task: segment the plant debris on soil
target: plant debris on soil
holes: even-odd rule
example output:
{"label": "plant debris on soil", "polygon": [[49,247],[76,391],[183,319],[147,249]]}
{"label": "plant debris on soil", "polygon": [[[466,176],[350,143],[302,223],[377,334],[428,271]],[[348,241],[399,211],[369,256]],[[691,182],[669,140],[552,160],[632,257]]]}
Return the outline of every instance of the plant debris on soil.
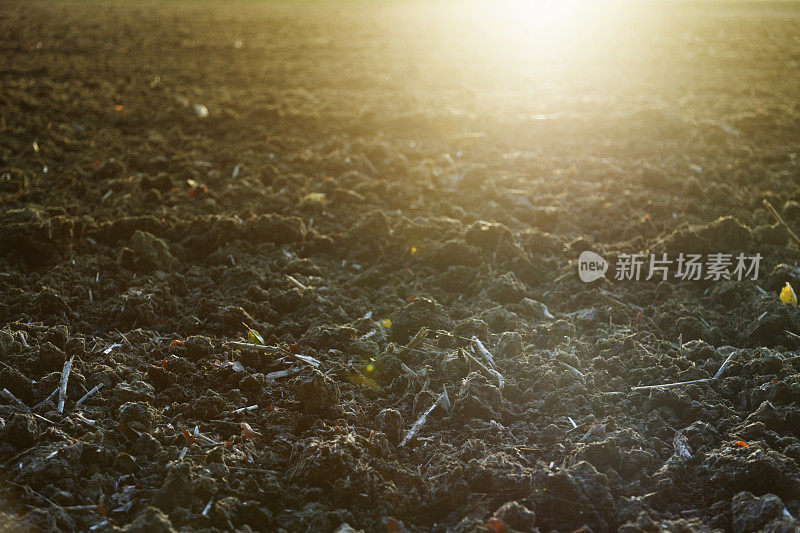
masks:
{"label": "plant debris on soil", "polygon": [[[552,50],[500,52],[476,20],[452,5],[207,2],[13,2],[0,8],[0,531],[453,531],[708,532],[797,531],[800,523],[800,311],[783,288],[800,286],[794,233],[800,230],[800,100],[797,93],[800,7],[727,3],[636,6],[598,20],[616,31],[555,35]],[[587,249],[610,260],[630,253],[762,254],[758,279],[615,281],[613,266],[602,280],[584,284],[577,275],[576,260]]]}

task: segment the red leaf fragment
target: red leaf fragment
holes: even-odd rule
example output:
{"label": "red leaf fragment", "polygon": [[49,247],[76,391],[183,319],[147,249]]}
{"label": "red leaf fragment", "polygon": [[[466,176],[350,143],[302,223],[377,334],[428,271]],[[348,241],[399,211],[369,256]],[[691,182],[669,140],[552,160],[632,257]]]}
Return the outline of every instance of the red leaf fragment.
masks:
{"label": "red leaf fragment", "polygon": [[509,533],[510,529],[501,519],[495,518],[491,518],[484,526],[484,528],[493,533]]}
{"label": "red leaf fragment", "polygon": [[199,444],[196,438],[192,435],[184,428],[183,430],[182,428],[182,433],[186,440],[188,444]]}

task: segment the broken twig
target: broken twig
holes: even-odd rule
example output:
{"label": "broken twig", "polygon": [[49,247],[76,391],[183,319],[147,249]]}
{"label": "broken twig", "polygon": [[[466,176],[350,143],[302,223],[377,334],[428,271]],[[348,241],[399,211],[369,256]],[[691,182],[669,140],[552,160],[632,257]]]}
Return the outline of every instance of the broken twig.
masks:
{"label": "broken twig", "polygon": [[734,350],[725,360],[718,371],[717,372],[714,376],[714,380],[720,378],[732,359],[737,353],[738,352]]}
{"label": "broken twig", "polygon": [[292,353],[291,355],[300,360],[316,368],[322,363],[313,357],[299,354]]}
{"label": "broken twig", "polygon": [[87,399],[93,394],[100,390],[104,385],[102,382],[94,387],[83,396],[75,403],[74,408],[78,407]]}
{"label": "broken twig", "polygon": [[210,500],[209,500],[201,514],[203,515],[201,516],[207,517],[213,503],[214,497],[212,496]]}
{"label": "broken twig", "polygon": [[485,347],[476,335],[471,338],[471,343],[474,348],[482,355],[484,359],[487,363],[490,368],[497,370],[497,366],[492,355]]}
{"label": "broken twig", "polygon": [[95,424],[95,420],[91,420],[78,413],[73,414],[77,420],[87,426],[99,431],[102,431],[102,428]]}
{"label": "broken twig", "polygon": [[668,388],[681,386],[690,384],[706,382],[711,380],[708,378],[702,378],[704,379],[699,379],[680,382],[667,383],[665,384],[649,385],[632,387],[630,391],[643,390],[653,389],[660,388]]}
{"label": "broken twig", "polygon": [[485,363],[480,360],[467,350],[461,349],[462,354],[463,354],[471,361],[481,369],[486,377],[492,379],[496,379],[498,382],[498,388],[502,391],[504,384],[504,380],[502,375],[498,371],[488,367]]}
{"label": "broken twig", "polygon": [[234,346],[243,348],[247,348],[259,351],[270,353],[280,353],[284,351],[282,349],[274,346],[261,345],[248,342],[240,341],[227,341],[226,344]]}
{"label": "broken twig", "polygon": [[265,379],[269,380],[273,380],[289,376],[299,372],[299,370],[295,368],[291,368],[272,372],[265,375]]}
{"label": "broken twig", "polygon": [[471,345],[472,349],[477,351],[483,358],[486,363],[486,368],[498,382],[498,387],[502,392],[504,385],[504,379],[492,355],[485,347],[476,335],[471,338]]}
{"label": "broken twig", "polygon": [[554,361],[566,369],[576,377],[581,383],[586,384],[586,380],[584,375],[576,368],[563,361],[557,359]]}
{"label": "broken twig", "polygon": [[417,348],[425,339],[429,331],[428,328],[423,326],[418,331],[414,336],[404,347],[399,350],[398,355],[411,351]]}
{"label": "broken twig", "polygon": [[443,392],[436,400],[417,420],[412,426],[405,436],[403,440],[399,445],[399,447],[405,446],[419,431],[426,421],[428,416],[432,413],[435,408],[441,404],[445,409],[449,409],[450,404],[446,389]]}
{"label": "broken twig", "polygon": [[29,349],[31,348],[27,341],[23,332],[22,331],[18,331],[17,333],[24,348]]}
{"label": "broken twig", "polygon": [[245,411],[249,411],[258,409],[258,405],[256,404],[257,405],[253,405],[236,409],[230,412],[233,414],[245,412]]}
{"label": "broken twig", "polygon": [[17,404],[21,407],[26,411],[30,411],[29,407],[6,388],[3,388],[0,392],[0,394],[13,402]]}
{"label": "broken twig", "polygon": [[51,399],[59,392],[60,388],[61,387],[57,387],[40,403],[43,403],[48,401]]}
{"label": "broken twig", "polygon": [[305,285],[292,276],[290,275],[286,275],[285,278],[288,281],[294,286],[302,291],[308,290],[309,287]]}
{"label": "broken twig", "polygon": [[67,386],[72,364],[75,356],[73,355],[70,359],[66,361],[63,368],[62,373],[61,379],[59,387],[59,399],[57,409],[58,413],[63,413],[66,396]]}
{"label": "broken twig", "polygon": [[583,442],[587,441],[591,436],[596,434],[599,436],[605,435],[605,431],[606,429],[604,424],[595,423],[591,427],[584,435],[579,441]]}

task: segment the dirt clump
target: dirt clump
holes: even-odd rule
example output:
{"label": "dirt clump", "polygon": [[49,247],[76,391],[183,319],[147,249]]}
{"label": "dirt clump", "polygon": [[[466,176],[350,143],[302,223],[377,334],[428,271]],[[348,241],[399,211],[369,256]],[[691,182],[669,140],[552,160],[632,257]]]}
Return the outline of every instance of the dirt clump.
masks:
{"label": "dirt clump", "polygon": [[164,240],[157,237],[150,233],[136,229],[129,243],[129,248],[123,249],[121,260],[122,266],[134,270],[145,272],[155,270],[168,270],[176,261],[174,257],[171,253],[168,245]]}
{"label": "dirt clump", "polygon": [[397,342],[404,344],[410,340],[418,331],[424,327],[434,331],[439,330],[449,331],[455,327],[452,320],[447,314],[443,306],[433,299],[425,297],[418,297],[408,304],[395,310],[389,315],[390,325],[390,337]]}
{"label": "dirt clump", "polygon": [[292,388],[303,410],[308,413],[323,414],[335,411],[340,407],[340,393],[339,388],[333,380],[321,372],[313,368],[303,372],[294,379]]}
{"label": "dirt clump", "polygon": [[797,527],[797,522],[784,514],[785,507],[782,501],[773,494],[768,494],[758,497],[749,492],[744,491],[736,494],[731,501],[732,526],[735,533],[743,533],[751,531],[770,530],[787,530],[792,527]]}

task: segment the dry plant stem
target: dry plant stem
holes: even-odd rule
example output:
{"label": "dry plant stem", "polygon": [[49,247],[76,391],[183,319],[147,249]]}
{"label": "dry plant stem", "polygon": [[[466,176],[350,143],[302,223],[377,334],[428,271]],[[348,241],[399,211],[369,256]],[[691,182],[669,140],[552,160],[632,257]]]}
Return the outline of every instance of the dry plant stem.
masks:
{"label": "dry plant stem", "polygon": [[88,511],[98,509],[100,505],[94,504],[88,505],[82,505],[63,507],[61,508],[65,511]]}
{"label": "dry plant stem", "polygon": [[418,331],[414,336],[398,353],[401,354],[416,349],[425,339],[429,331],[428,328],[423,326]]}
{"label": "dry plant stem", "polygon": [[100,390],[104,385],[102,382],[94,387],[89,391],[75,403],[74,407],[76,408],[78,407],[87,399],[93,394]]}
{"label": "dry plant stem", "polygon": [[768,209],[779,224],[784,227],[792,239],[799,248],[800,246],[800,239],[789,226],[782,218],[775,208],[772,206],[770,202],[765,199],[763,201],[764,206]]}
{"label": "dry plant stem", "polygon": [[371,160],[365,155],[364,156],[363,154],[362,159],[368,166],[373,174],[375,175],[379,174],[377,169]]}
{"label": "dry plant stem", "polygon": [[722,376],[723,373],[729,364],[732,359],[737,353],[738,352],[734,351],[727,357],[723,363],[720,368],[714,376],[714,379],[717,379]]}
{"label": "dry plant stem", "polygon": [[489,367],[497,371],[497,366],[491,353],[487,350],[483,344],[478,338],[477,336],[473,336],[471,340],[473,345],[483,357],[487,362]]}
{"label": "dry plant stem", "polygon": [[701,379],[693,380],[688,381],[654,385],[638,386],[631,388],[631,391],[641,390],[645,390],[659,388],[668,388],[686,385],[690,384],[706,382],[711,380],[708,378]]}
{"label": "dry plant stem", "polygon": [[200,433],[198,425],[195,428],[192,434],[196,439],[198,444],[201,445],[212,446],[222,444],[222,443],[216,441]]}
{"label": "dry plant stem", "polygon": [[71,371],[72,364],[74,359],[74,354],[69,360],[65,362],[62,372],[61,380],[59,387],[59,398],[58,405],[57,409],[59,413],[63,413],[69,376]]}
{"label": "dry plant stem", "polygon": [[87,426],[99,431],[102,431],[102,428],[97,425],[92,421],[84,417],[84,416],[79,413],[75,413],[74,417],[75,416],[77,420]]}
{"label": "dry plant stem", "polygon": [[18,331],[18,335],[22,344],[24,348],[29,349],[31,348],[29,344],[28,344],[24,334],[22,331]]}
{"label": "dry plant stem", "polygon": [[498,386],[501,391],[504,385],[504,380],[501,374],[497,371],[493,369],[488,367],[467,350],[462,349],[461,352],[471,361],[481,369],[486,377],[490,379],[496,379],[498,382]]}
{"label": "dry plant stem", "polygon": [[321,364],[321,362],[313,357],[299,354],[291,354],[291,355],[300,360],[316,368],[317,367]]}
{"label": "dry plant stem", "polygon": [[53,398],[59,391],[60,390],[60,386],[54,389],[41,403],[46,402]]}
{"label": "dry plant stem", "polygon": [[236,410],[231,411],[231,413],[241,413],[246,411],[255,410],[258,408],[258,404],[254,405],[253,405],[236,409]]}
{"label": "dry plant stem", "polygon": [[280,353],[284,351],[278,347],[255,344],[247,342],[239,341],[227,341],[226,344],[238,347],[253,349],[259,351],[270,353]]}
{"label": "dry plant stem", "polygon": [[299,354],[289,353],[278,347],[262,345],[239,341],[227,341],[226,344],[238,347],[246,348],[269,353],[282,353],[290,355],[312,366],[317,367],[322,363],[318,360],[309,356]]}
{"label": "dry plant stem", "polygon": [[556,360],[557,363],[566,369],[576,377],[580,381],[585,385],[586,384],[586,380],[583,374],[579,370],[565,362],[558,360]]}
{"label": "dry plant stem", "polygon": [[485,347],[479,339],[475,335],[471,340],[472,344],[482,356],[486,362],[490,373],[498,380],[498,385],[500,390],[503,390],[504,384],[504,379],[498,368],[492,355]]}
{"label": "dry plant stem", "polygon": [[574,272],[571,270],[562,274],[553,280],[553,284],[556,284],[570,276]]}
{"label": "dry plant stem", "polygon": [[41,405],[51,400],[58,392],[60,387],[56,387],[45,399],[36,404],[33,408],[34,409],[38,408]]}
{"label": "dry plant stem", "polygon": [[419,379],[419,375],[404,363],[401,360],[400,364],[401,368],[408,374],[415,378]]}
{"label": "dry plant stem", "polygon": [[63,509],[62,507],[39,493],[34,490],[29,486],[10,481],[7,482],[10,484],[16,486],[28,492],[29,492],[50,504],[54,507],[58,509]]}
{"label": "dry plant stem", "polygon": [[417,420],[412,426],[405,436],[403,440],[399,445],[399,447],[405,446],[419,431],[426,421],[428,416],[432,413],[435,408],[441,404],[445,405],[445,401],[449,406],[449,399],[445,390],[437,399]]}
{"label": "dry plant stem", "polygon": [[31,415],[49,424],[54,426],[55,424],[54,422],[36,413],[31,412]]}
{"label": "dry plant stem", "polygon": [[304,291],[308,289],[308,287],[303,284],[297,280],[297,279],[290,275],[286,275],[286,279],[294,286],[302,291]]}
{"label": "dry plant stem", "polygon": [[30,411],[30,408],[23,402],[7,389],[3,388],[0,392],[0,396],[1,395],[12,401],[17,404],[21,407],[26,411]]}
{"label": "dry plant stem", "polygon": [[584,442],[590,437],[596,433],[601,433],[601,435],[605,433],[605,424],[596,424],[591,427],[584,435],[580,440],[580,442]]}
{"label": "dry plant stem", "polygon": [[207,517],[212,505],[213,501],[213,495],[212,497],[208,502],[201,514],[205,517]]}
{"label": "dry plant stem", "polygon": [[227,466],[228,469],[233,470],[249,472],[260,473],[276,474],[276,471],[264,469],[253,468],[233,466]]}
{"label": "dry plant stem", "polygon": [[299,370],[295,368],[291,368],[283,370],[276,371],[265,375],[265,379],[270,380],[286,377],[293,374],[297,373]]}

